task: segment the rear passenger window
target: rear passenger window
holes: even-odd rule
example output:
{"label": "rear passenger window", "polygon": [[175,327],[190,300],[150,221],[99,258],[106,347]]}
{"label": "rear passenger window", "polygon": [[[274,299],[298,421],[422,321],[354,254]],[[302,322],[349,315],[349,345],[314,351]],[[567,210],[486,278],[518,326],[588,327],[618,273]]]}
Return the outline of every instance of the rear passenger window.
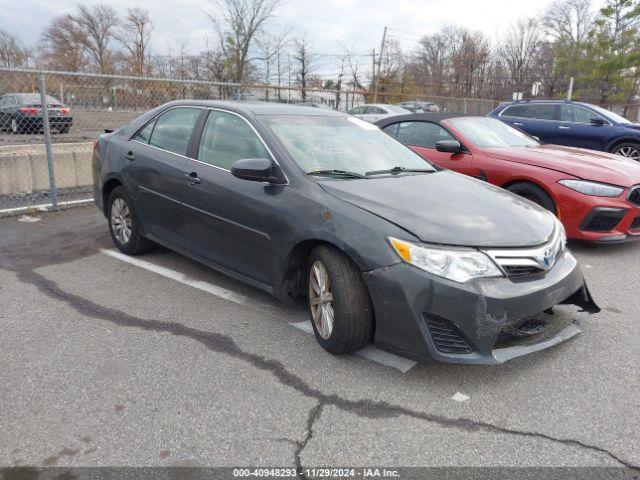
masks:
{"label": "rear passenger window", "polygon": [[556,105],[552,104],[521,104],[507,107],[501,114],[501,116],[510,117],[527,118],[533,119],[556,120]]}
{"label": "rear passenger window", "polygon": [[149,144],[156,147],[181,155],[186,155],[188,143],[194,126],[197,119],[200,114],[201,110],[194,108],[173,108],[162,114],[157,120],[150,139]]}
{"label": "rear passenger window", "polygon": [[397,138],[398,129],[399,123],[394,123],[396,124],[391,124],[383,128],[383,131],[391,136],[395,138]]}
{"label": "rear passenger window", "polygon": [[230,171],[234,162],[241,159],[258,158],[271,158],[263,143],[245,120],[234,114],[217,111],[211,111],[203,132],[198,154],[198,160]]}
{"label": "rear passenger window", "polygon": [[438,124],[427,122],[403,122],[398,125],[398,130],[396,138],[402,142],[408,145],[418,146],[430,148],[435,148],[436,142],[443,140],[456,140],[451,134]]}

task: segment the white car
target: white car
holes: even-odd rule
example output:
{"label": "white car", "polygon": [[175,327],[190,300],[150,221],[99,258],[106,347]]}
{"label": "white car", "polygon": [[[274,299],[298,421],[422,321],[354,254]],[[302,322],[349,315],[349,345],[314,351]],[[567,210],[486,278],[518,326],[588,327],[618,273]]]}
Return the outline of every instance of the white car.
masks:
{"label": "white car", "polygon": [[398,115],[410,113],[408,109],[394,105],[382,104],[365,104],[353,108],[347,112],[349,114],[368,122],[374,122],[383,118]]}

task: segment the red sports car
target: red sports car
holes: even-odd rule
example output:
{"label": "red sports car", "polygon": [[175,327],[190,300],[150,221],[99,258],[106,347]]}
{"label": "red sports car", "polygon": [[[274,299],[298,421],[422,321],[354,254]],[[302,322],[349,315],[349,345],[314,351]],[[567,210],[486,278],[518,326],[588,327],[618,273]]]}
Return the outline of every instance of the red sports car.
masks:
{"label": "red sports car", "polygon": [[640,162],[616,155],[583,149],[543,144],[536,139],[493,118],[485,117],[414,114],[389,117],[375,123],[384,131],[406,144],[427,160],[441,167],[476,177],[522,196],[550,210],[560,218],[570,238],[602,243],[612,243],[640,239]]}

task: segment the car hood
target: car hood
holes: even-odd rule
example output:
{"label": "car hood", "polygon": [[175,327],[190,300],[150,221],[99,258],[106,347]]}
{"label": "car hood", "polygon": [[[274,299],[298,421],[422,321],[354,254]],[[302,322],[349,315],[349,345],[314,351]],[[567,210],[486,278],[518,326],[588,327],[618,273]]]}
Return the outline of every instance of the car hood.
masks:
{"label": "car hood", "polygon": [[329,194],[387,220],[412,234],[427,243],[482,247],[518,247],[539,245],[546,242],[553,233],[554,221],[551,214],[534,204],[506,191],[467,176],[448,171],[427,174],[389,176],[367,179],[341,180],[319,180],[320,186]]}
{"label": "car hood", "polygon": [[628,187],[640,183],[640,163],[621,156],[597,151],[553,145],[543,145],[536,147],[488,148],[484,150],[485,154],[491,158],[522,163],[563,172],[578,178]]}

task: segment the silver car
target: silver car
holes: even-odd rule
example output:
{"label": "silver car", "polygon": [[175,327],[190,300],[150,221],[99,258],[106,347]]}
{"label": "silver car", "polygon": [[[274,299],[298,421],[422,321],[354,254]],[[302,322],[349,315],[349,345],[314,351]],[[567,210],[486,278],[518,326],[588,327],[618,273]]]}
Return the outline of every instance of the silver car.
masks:
{"label": "silver car", "polygon": [[366,121],[372,123],[383,118],[398,115],[410,113],[410,111],[402,107],[386,104],[365,104],[353,108],[347,112],[349,114]]}

